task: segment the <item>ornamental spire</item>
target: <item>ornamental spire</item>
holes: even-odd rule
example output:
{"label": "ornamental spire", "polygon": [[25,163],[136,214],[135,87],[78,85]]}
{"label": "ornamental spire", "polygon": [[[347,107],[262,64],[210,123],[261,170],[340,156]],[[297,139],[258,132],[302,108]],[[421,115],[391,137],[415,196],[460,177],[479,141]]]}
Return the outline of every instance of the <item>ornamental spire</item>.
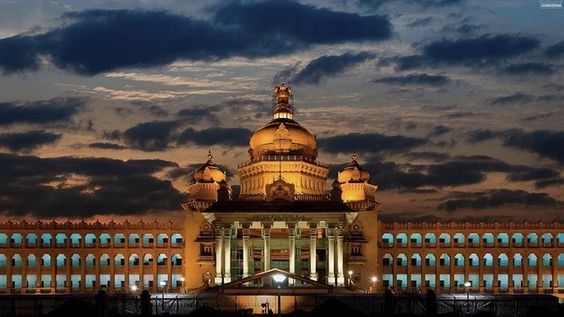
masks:
{"label": "ornamental spire", "polygon": [[213,156],[210,149],[208,152],[207,158],[208,156],[208,161],[206,162],[211,163],[213,159]]}
{"label": "ornamental spire", "polygon": [[274,111],[273,116],[274,119],[293,119],[293,107],[291,103],[293,99],[293,95],[292,88],[283,83],[274,87],[273,94]]}

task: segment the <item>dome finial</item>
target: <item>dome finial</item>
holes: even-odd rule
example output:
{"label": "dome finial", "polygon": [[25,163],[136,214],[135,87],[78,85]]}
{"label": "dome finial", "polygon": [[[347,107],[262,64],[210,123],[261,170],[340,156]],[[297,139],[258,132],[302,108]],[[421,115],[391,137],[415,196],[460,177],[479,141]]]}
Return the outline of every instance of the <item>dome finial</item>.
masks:
{"label": "dome finial", "polygon": [[293,105],[292,107],[293,95],[292,88],[283,83],[274,87],[273,92],[273,102],[274,108],[273,119],[293,119]]}
{"label": "dome finial", "polygon": [[355,163],[358,159],[358,154],[357,156],[356,151],[353,151],[353,155],[352,153],[351,158]]}
{"label": "dome finial", "polygon": [[209,162],[211,163],[213,159],[213,156],[210,149],[208,152],[207,158],[208,156],[208,162]]}

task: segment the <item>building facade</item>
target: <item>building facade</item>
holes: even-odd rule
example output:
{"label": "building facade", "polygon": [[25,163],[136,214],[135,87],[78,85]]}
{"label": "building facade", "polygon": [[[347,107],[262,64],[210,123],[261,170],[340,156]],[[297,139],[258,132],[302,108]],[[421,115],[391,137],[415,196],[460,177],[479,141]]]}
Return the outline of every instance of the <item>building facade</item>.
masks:
{"label": "building facade", "polygon": [[134,289],[147,289],[153,292],[191,292],[218,286],[234,286],[248,288],[269,286],[269,279],[252,279],[274,269],[288,274],[286,286],[298,290],[321,284],[342,292],[357,291],[379,293],[390,287],[397,292],[425,292],[428,288],[440,293],[474,292],[487,293],[551,293],[561,296],[564,292],[564,223],[474,223],[452,222],[422,223],[386,223],[378,220],[377,186],[371,184],[370,173],[362,168],[355,153],[327,191],[328,166],[317,160],[317,139],[294,119],[292,88],[282,84],[274,89],[273,118],[250,137],[249,160],[240,164],[237,169],[241,190],[237,197],[233,196],[225,174],[209,154],[207,162],[191,174],[187,189],[190,198],[181,206],[186,211],[184,223],[61,223],[0,223],[0,293],[85,293],[105,289],[111,292],[128,292]]}

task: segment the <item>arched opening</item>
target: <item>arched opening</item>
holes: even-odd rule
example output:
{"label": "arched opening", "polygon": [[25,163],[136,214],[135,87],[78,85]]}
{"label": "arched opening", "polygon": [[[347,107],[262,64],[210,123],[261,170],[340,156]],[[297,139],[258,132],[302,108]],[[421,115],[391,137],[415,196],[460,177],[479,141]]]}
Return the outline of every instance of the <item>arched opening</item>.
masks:
{"label": "arched opening", "polygon": [[166,265],[167,263],[167,259],[168,259],[166,255],[164,254],[159,254],[157,258],[157,265],[162,266]]}
{"label": "arched opening", "polygon": [[407,245],[407,240],[408,242],[407,235],[405,233],[401,233],[396,236],[396,242],[398,246],[402,247],[406,247]]}
{"label": "arched opening", "polygon": [[439,262],[440,266],[450,266],[450,256],[447,254],[442,254],[439,259]]}
{"label": "arched opening", "polygon": [[523,245],[524,238],[523,234],[520,233],[516,233],[512,235],[512,243],[514,247],[522,247]]}
{"label": "arched opening", "polygon": [[20,255],[18,254],[14,254],[12,258],[12,267],[21,267],[22,263],[22,259]]}
{"label": "arched opening", "polygon": [[544,254],[542,259],[542,263],[543,267],[551,267],[552,265],[552,256],[549,254]]}
{"label": "arched opening", "polygon": [[110,265],[110,258],[108,254],[103,254],[100,258],[100,266],[103,267],[109,267]]}
{"label": "arched opening", "polygon": [[523,264],[523,257],[519,254],[515,254],[513,257],[513,265],[516,267],[521,267]]}
{"label": "arched opening", "polygon": [[139,264],[139,257],[138,255],[134,253],[135,254],[131,254],[129,258],[129,266],[138,266]]}
{"label": "arched opening", "polygon": [[168,235],[162,233],[157,236],[157,242],[158,246],[164,247],[168,245],[169,239]]}
{"label": "arched opening", "polygon": [[44,254],[41,259],[41,266],[46,268],[51,266],[51,256],[48,254]]}
{"label": "arched opening", "polygon": [[125,258],[123,254],[117,254],[114,259],[114,262],[116,267],[121,267],[125,266]]}
{"label": "arched opening", "polygon": [[66,256],[62,254],[58,254],[56,258],[56,266],[60,268],[65,267],[66,265]]}
{"label": "arched opening", "polygon": [[109,247],[110,245],[111,237],[110,235],[106,233],[101,233],[99,237],[100,245],[102,247]]}
{"label": "arched opening", "polygon": [[483,243],[485,247],[494,247],[494,235],[491,233],[485,233],[482,238],[483,239]]}
{"label": "arched opening", "polygon": [[393,256],[389,254],[385,254],[382,259],[383,261],[383,266],[391,266],[393,263]]}
{"label": "arched opening", "polygon": [[57,233],[55,237],[55,242],[58,248],[59,247],[64,247],[66,246],[67,238],[66,234],[62,233]]}
{"label": "arched opening", "polygon": [[130,247],[136,247],[140,242],[140,238],[138,234],[130,234],[128,238],[128,242]]}
{"label": "arched opening", "polygon": [[173,244],[174,247],[182,246],[181,245],[183,241],[183,238],[181,234],[177,233],[176,233],[172,235],[171,240]]}
{"label": "arched opening", "polygon": [[410,242],[412,247],[420,247],[421,245],[422,239],[421,234],[417,233],[412,233],[410,237]]}
{"label": "arched opening", "polygon": [[79,247],[80,247],[81,241],[81,235],[77,233],[74,233],[70,235],[71,246],[76,248]]}
{"label": "arched opening", "polygon": [[29,254],[26,260],[27,262],[27,266],[31,268],[36,267],[37,263],[37,260],[35,255],[33,254]]}
{"label": "arched opening", "polygon": [[453,239],[455,246],[459,247],[463,247],[464,246],[465,236],[461,233],[456,233]]}
{"label": "arched opening", "polygon": [[143,247],[152,247],[154,243],[154,236],[151,234],[144,234],[143,237]]}
{"label": "arched opening", "polygon": [[411,265],[414,266],[420,267],[421,265],[421,256],[418,254],[416,253],[411,256]]}
{"label": "arched opening", "polygon": [[527,235],[527,242],[528,246],[532,246],[534,247],[538,246],[538,235],[535,233],[531,233]]}
{"label": "arched opening", "polygon": [[119,247],[121,247],[125,245],[125,235],[119,233],[114,235],[114,246]]}
{"label": "arched opening", "polygon": [[436,235],[433,233],[426,233],[424,237],[425,245],[429,247],[434,247],[436,244]]}
{"label": "arched opening", "polygon": [[52,235],[47,233],[45,233],[41,235],[41,242],[43,247],[51,247],[52,241]]}
{"label": "arched opening", "polygon": [[143,264],[146,265],[151,265],[153,262],[153,256],[150,254],[146,254],[143,259]]}
{"label": "arched opening", "polygon": [[94,247],[96,243],[96,237],[93,233],[89,233],[85,235],[85,247]]}
{"label": "arched opening", "polygon": [[468,259],[469,262],[469,266],[474,267],[479,267],[479,262],[480,264],[479,258],[477,254],[474,253],[470,255]]}
{"label": "arched opening", "polygon": [[80,267],[81,263],[81,259],[80,255],[76,254],[73,254],[71,257],[71,266],[75,268]]}
{"label": "arched opening", "polygon": [[493,257],[490,253],[484,255],[483,262],[485,267],[493,267]]}
{"label": "arched opening", "polygon": [[450,235],[445,233],[443,233],[439,235],[439,242],[441,245],[442,246],[450,246],[451,240]]}
{"label": "arched opening", "polygon": [[542,235],[542,243],[544,247],[551,247],[553,243],[553,235],[550,233],[546,233]]}
{"label": "arched opening", "polygon": [[179,254],[173,254],[172,259],[172,266],[182,266],[182,256]]}
{"label": "arched opening", "polygon": [[96,264],[96,257],[92,254],[88,254],[86,258],[86,266],[89,267],[94,267]]}
{"label": "arched opening", "polygon": [[464,256],[462,254],[458,253],[457,253],[454,258],[455,260],[454,262],[455,266],[462,267],[464,266]]}
{"label": "arched opening", "polygon": [[537,265],[537,256],[534,254],[530,254],[528,257],[528,263],[529,267],[536,267]]}
{"label": "arched opening", "polygon": [[425,260],[426,266],[431,267],[435,266],[436,264],[436,257],[434,256],[435,255],[430,253],[426,255]]}
{"label": "arched opening", "polygon": [[5,254],[0,254],[0,268],[5,268],[7,265],[7,258]]}
{"label": "arched opening", "polygon": [[478,247],[480,243],[480,239],[478,234],[476,233],[470,233],[468,236],[468,242],[469,246],[474,247]]}
{"label": "arched opening", "polygon": [[393,247],[394,241],[393,235],[390,233],[384,233],[382,236],[382,245],[385,247]]}
{"label": "arched opening", "polygon": [[396,259],[397,266],[403,266],[401,267],[407,266],[407,259],[406,255],[402,253],[397,256],[397,261]]}
{"label": "arched opening", "polygon": [[501,267],[508,267],[509,263],[509,259],[507,255],[504,253],[503,253],[498,256],[498,265]]}

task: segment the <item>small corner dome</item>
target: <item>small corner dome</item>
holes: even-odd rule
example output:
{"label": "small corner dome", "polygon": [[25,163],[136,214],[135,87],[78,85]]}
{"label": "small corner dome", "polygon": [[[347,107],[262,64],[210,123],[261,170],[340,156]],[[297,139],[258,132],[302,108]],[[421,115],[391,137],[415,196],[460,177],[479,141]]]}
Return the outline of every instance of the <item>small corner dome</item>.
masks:
{"label": "small corner dome", "polygon": [[339,172],[337,179],[339,183],[354,182],[369,182],[371,177],[369,172],[362,168],[358,162],[358,157],[355,152],[350,158],[352,158],[352,162],[346,165],[343,170]]}
{"label": "small corner dome", "polygon": [[225,172],[221,171],[220,167],[213,162],[213,157],[210,150],[208,154],[208,158],[207,162],[193,172],[192,177],[193,175],[193,182],[218,182],[226,181],[226,177]]}

